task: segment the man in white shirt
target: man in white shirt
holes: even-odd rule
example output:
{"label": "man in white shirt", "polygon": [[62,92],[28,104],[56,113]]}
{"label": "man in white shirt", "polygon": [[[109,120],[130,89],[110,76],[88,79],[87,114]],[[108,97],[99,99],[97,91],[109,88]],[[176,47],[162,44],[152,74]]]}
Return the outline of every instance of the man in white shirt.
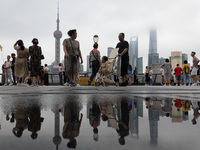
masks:
{"label": "man in white shirt", "polygon": [[12,72],[11,68],[12,66],[12,62],[10,61],[10,57],[8,54],[7,58],[7,62],[6,60],[4,64],[5,74],[5,85],[4,83],[5,86],[9,85],[8,80],[9,79],[10,79],[10,83],[12,83],[11,72]]}

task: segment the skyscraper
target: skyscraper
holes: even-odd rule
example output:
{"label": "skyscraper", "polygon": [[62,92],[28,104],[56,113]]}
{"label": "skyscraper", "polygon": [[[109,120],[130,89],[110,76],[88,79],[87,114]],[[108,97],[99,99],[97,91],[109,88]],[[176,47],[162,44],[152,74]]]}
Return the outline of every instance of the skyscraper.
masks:
{"label": "skyscraper", "polygon": [[57,21],[57,29],[54,33],[55,41],[55,66],[58,66],[60,62],[60,40],[62,36],[62,33],[59,29],[59,21],[60,23],[59,16],[59,5],[58,7],[57,14],[57,18],[56,23]]}
{"label": "skyscraper", "polygon": [[188,55],[186,53],[182,53],[182,64],[184,64],[184,61],[187,60],[188,62]]}
{"label": "skyscraper", "polygon": [[156,29],[152,29],[150,30],[149,43],[149,49],[148,62],[148,66],[149,66],[153,63],[159,63],[159,54],[157,52],[157,34]]}
{"label": "skyscraper", "polygon": [[142,74],[143,72],[143,57],[139,57],[138,60],[138,74]]}
{"label": "skyscraper", "polygon": [[174,70],[175,69],[177,64],[179,64],[179,66],[182,66],[182,52],[178,51],[175,51],[171,52],[171,61],[172,69]]}
{"label": "skyscraper", "polygon": [[129,62],[131,63],[132,67],[136,67],[134,66],[138,67],[138,37],[136,36],[134,36],[130,38],[129,53]]}
{"label": "skyscraper", "polygon": [[161,57],[160,59],[159,57],[159,64],[161,65],[165,63],[165,58]]}

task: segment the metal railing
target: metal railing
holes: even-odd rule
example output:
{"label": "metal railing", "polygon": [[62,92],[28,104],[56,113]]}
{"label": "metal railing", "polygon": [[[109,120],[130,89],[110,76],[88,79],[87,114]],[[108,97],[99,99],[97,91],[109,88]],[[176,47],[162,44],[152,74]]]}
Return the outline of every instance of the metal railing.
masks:
{"label": "metal railing", "polygon": [[[60,78],[59,80],[59,75],[57,74],[49,74],[49,84],[52,85],[59,85],[60,81],[59,83]],[[162,78],[160,74],[153,74],[153,84],[156,85],[160,84],[162,80]],[[138,83],[142,85],[143,84],[145,84],[145,78],[144,74],[138,74]],[[80,78],[83,77],[89,77],[90,73],[80,73]],[[0,73],[0,85],[4,84],[2,82],[2,73]],[[133,75],[132,78],[132,82],[134,78],[134,77]]]}

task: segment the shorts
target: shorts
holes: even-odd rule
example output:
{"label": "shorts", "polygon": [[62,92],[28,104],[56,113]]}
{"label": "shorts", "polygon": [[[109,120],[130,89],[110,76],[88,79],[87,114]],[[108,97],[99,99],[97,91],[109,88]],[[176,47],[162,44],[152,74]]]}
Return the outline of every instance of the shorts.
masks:
{"label": "shorts", "polygon": [[129,61],[125,60],[122,59],[121,66],[121,76],[124,76],[128,74],[128,69]]}
{"label": "shorts", "polygon": [[181,80],[181,76],[176,76],[176,80],[180,81]]}
{"label": "shorts", "polygon": [[170,80],[171,78],[171,74],[170,73],[166,73],[164,76],[165,80]]}
{"label": "shorts", "polygon": [[194,66],[191,72],[191,75],[197,75],[197,73],[198,69],[195,67]]}

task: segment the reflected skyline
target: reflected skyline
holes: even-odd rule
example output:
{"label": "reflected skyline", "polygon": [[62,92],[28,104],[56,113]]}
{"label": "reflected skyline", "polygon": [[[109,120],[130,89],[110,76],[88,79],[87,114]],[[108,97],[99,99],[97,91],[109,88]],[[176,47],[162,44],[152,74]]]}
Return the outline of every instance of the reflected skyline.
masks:
{"label": "reflected skyline", "polygon": [[[53,149],[64,149],[68,148],[79,149],[83,147],[91,147],[97,145],[99,149],[109,146],[113,149],[115,144],[122,148],[123,146],[130,147],[134,143],[140,143],[143,147],[151,145],[157,145],[158,147],[163,144],[163,139],[170,140],[165,136],[163,128],[166,126],[171,134],[177,134],[179,129],[184,129],[184,124],[188,124],[190,129],[189,131],[182,131],[185,133],[193,130],[193,128],[199,126],[192,126],[198,124],[199,112],[199,107],[200,101],[196,99],[183,99],[176,97],[172,98],[168,97],[141,97],[112,95],[97,96],[75,95],[63,95],[58,98],[51,96],[30,98],[20,97],[20,99],[15,99],[15,97],[3,98],[0,99],[0,115],[3,114],[3,118],[1,123],[2,127],[0,134],[1,139],[8,138],[17,143],[18,138],[22,142],[27,140],[31,143],[45,141],[44,143],[52,143],[50,144],[41,144],[44,148]],[[0,142],[0,147],[12,147],[6,142]],[[20,145],[28,146],[26,142]],[[33,145],[33,147],[39,147],[39,145]],[[171,133],[169,129],[173,129]]]}

